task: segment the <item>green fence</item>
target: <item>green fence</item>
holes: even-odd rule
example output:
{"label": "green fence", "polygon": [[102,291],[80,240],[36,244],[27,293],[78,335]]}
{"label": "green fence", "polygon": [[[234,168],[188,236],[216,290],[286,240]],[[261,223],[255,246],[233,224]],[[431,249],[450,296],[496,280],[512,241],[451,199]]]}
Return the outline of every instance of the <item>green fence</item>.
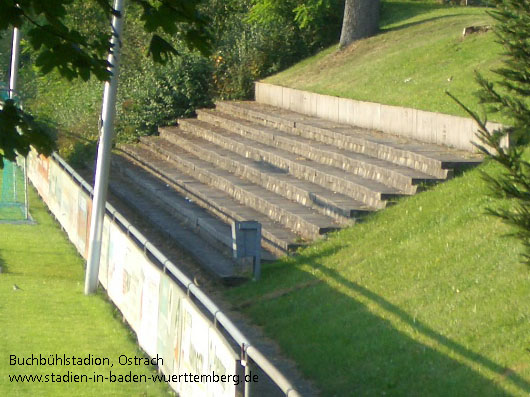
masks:
{"label": "green fence", "polygon": [[0,221],[17,221],[26,220],[28,215],[26,201],[26,186],[24,169],[15,163],[4,159],[4,168],[0,172]]}

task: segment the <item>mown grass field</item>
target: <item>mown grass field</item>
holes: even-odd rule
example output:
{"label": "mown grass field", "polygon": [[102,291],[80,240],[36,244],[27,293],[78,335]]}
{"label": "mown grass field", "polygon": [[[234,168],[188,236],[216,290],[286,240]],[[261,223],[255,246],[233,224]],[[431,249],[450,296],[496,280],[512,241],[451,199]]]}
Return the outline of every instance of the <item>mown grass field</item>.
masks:
{"label": "mown grass field", "polygon": [[[468,7],[446,7],[431,1],[403,1],[387,0],[382,2],[381,33],[375,36],[355,43],[343,51],[337,51],[337,45],[333,46],[264,81],[270,83],[314,92],[366,101],[383,103],[463,116],[468,115],[444,93],[448,90],[474,109],[480,110],[474,93],[478,88],[474,82],[476,70],[491,77],[490,70],[500,66],[502,49],[495,41],[495,35],[491,32],[469,35],[464,38],[462,34],[464,27],[490,25],[494,22],[484,8]],[[509,122],[501,114],[490,118],[502,122]]]}
{"label": "mown grass field", "polygon": [[[11,383],[8,375],[24,374],[28,375],[65,374],[69,371],[76,374],[91,376],[98,374],[109,377],[109,372],[124,374],[128,373],[149,375],[154,372],[153,368],[144,366],[132,367],[118,365],[118,357],[123,354],[132,357],[142,355],[134,339],[121,320],[121,316],[115,314],[113,306],[100,294],[88,297],[84,295],[84,276],[83,261],[53,218],[47,211],[32,189],[30,199],[31,213],[37,224],[33,225],[0,224],[0,265],[2,269],[0,276],[0,320],[2,336],[0,340],[0,396],[162,396],[171,394],[167,384],[139,383],[31,383]],[[89,355],[109,358],[113,366],[10,366],[9,355],[30,358],[31,354],[47,356],[51,354],[85,357]],[[21,290],[13,290],[15,283]]]}

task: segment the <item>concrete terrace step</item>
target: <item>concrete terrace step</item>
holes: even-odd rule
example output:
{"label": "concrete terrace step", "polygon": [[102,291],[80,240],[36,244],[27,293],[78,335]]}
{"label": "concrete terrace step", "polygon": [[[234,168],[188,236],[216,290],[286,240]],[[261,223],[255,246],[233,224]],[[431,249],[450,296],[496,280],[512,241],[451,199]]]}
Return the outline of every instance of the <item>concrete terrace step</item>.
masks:
{"label": "concrete terrace step", "polygon": [[174,128],[160,128],[160,134],[171,142],[220,168],[246,179],[288,199],[292,200],[309,207],[322,214],[330,216],[342,223],[351,223],[351,217],[358,218],[373,210],[364,204],[342,194],[332,192],[316,184],[297,179],[282,169],[276,167],[271,164],[244,157],[198,137],[182,133],[182,131]]}
{"label": "concrete terrace step", "polygon": [[[231,260],[233,246],[231,224],[224,222],[188,198],[178,193],[169,185],[137,164],[128,160],[124,157],[115,154],[112,158],[113,171],[111,180],[114,190],[120,190],[115,182],[133,185],[140,196],[149,198],[149,206],[161,207],[169,221],[181,225],[201,238],[204,245],[204,240],[217,251],[221,252]],[[261,259],[267,261],[274,260],[278,257],[265,250],[261,251]],[[122,200],[128,202],[132,198],[119,196]],[[164,227],[160,229],[167,231]]]}
{"label": "concrete terrace step", "polygon": [[285,132],[311,139],[355,152],[361,153],[420,171],[436,178],[445,179],[448,174],[447,169],[479,165],[483,158],[476,154],[447,148],[442,146],[422,143],[409,139],[340,123],[336,123],[259,103],[255,102],[238,102],[219,102],[216,109],[264,125],[271,126]]}
{"label": "concrete terrace step", "polygon": [[[166,234],[188,253],[204,268],[214,275],[223,279],[236,277],[235,271],[238,266],[224,253],[213,245],[204,243],[206,238],[217,235],[221,236],[226,234],[226,227],[230,233],[228,226],[208,217],[201,217],[201,228],[208,227],[216,228],[205,234],[203,228],[202,233],[190,233],[190,224],[182,222],[175,217],[175,211],[170,211],[156,199],[161,196],[176,195],[161,186],[157,186],[151,182],[145,180],[144,176],[131,164],[120,158],[114,157],[109,187],[115,195],[137,211],[145,215],[148,220]],[[178,198],[172,197],[173,205],[178,202]],[[149,186],[145,187],[146,182]]]}
{"label": "concrete terrace step", "polygon": [[[316,163],[302,156],[298,156],[292,153],[251,140],[220,127],[195,119],[179,120],[180,129],[234,152],[242,156],[265,162],[287,171],[294,177],[314,183],[334,192],[340,193],[363,203],[370,208],[381,209],[386,207],[386,200],[394,198],[404,193],[397,189],[385,185],[379,182],[363,178],[332,166]],[[172,130],[167,128],[162,131],[164,137],[171,140],[171,135],[166,133]]]}
{"label": "concrete terrace step", "polygon": [[257,125],[256,123],[214,110],[197,110],[198,119],[221,127],[256,141],[291,152],[297,155],[302,155],[316,162],[336,167],[367,179],[371,179],[400,190],[404,194],[414,194],[416,190],[415,184],[435,179],[431,176],[416,170],[372,157],[342,149],[335,146],[280,131],[271,127]]}
{"label": "concrete terrace step", "polygon": [[[232,251],[231,226],[223,222],[193,202],[179,194],[167,184],[154,176],[140,166],[133,163],[118,155],[112,156],[112,170],[118,172],[113,174],[113,179],[131,183],[144,195],[149,194],[153,203],[164,208],[171,216],[175,221],[186,225],[188,229],[199,235],[216,247],[225,252]],[[118,174],[123,176],[118,179]]]}
{"label": "concrete terrace step", "polygon": [[338,225],[329,217],[320,214],[308,208],[240,178],[224,170],[217,168],[213,165],[182,149],[173,143],[162,138],[154,137],[148,137],[141,140],[143,144],[149,145],[151,150],[155,151],[178,167],[181,171],[187,173],[203,183],[224,191],[243,204],[255,209],[299,234],[305,238],[314,239],[323,234],[338,229]]}
{"label": "concrete terrace step", "polygon": [[285,227],[253,209],[243,206],[226,193],[204,184],[182,172],[174,165],[162,159],[148,148],[144,146],[134,145],[123,145],[119,148],[127,159],[140,165],[155,176],[168,184],[178,192],[230,225],[233,220],[241,221],[252,220],[260,222],[262,226],[262,246],[269,251],[280,256],[293,251],[304,244],[301,238]]}

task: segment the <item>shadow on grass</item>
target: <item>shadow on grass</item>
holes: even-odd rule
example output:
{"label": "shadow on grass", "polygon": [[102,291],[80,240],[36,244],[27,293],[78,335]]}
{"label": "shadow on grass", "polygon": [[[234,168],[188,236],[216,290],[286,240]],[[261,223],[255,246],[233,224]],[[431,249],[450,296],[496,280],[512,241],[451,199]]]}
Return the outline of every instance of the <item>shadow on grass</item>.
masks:
{"label": "shadow on grass", "polygon": [[385,29],[381,29],[380,33],[384,33],[406,29],[414,26],[421,25],[426,23],[435,21],[448,18],[461,16],[458,14],[448,14],[441,16],[433,17],[426,19],[425,19],[418,21],[407,23],[389,28]]}
{"label": "shadow on grass", "polygon": [[403,21],[413,18],[419,15],[433,11],[442,8],[446,8],[448,7],[441,4],[406,1],[398,2],[387,2],[383,1],[381,5],[381,13],[380,26],[386,26],[398,24]]}
{"label": "shadow on grass", "polygon": [[[316,269],[332,281],[309,284],[312,276],[305,272],[297,275],[298,279],[306,283],[307,287],[250,307],[253,317],[260,318],[268,332],[279,341],[283,349],[297,361],[305,374],[315,380],[325,395],[474,395],[495,396],[508,394],[494,381],[489,379],[470,367],[470,363],[496,374],[495,378],[511,383],[524,392],[530,391],[530,383],[512,371],[486,357],[469,349],[439,333],[390,302],[359,284],[345,278],[333,269],[328,268],[319,263],[320,258],[332,255],[341,248],[335,247],[313,256],[303,254],[298,261]],[[406,334],[398,329],[386,318],[392,318],[410,331]],[[432,346],[439,346],[448,353],[441,352]],[[373,308],[377,309],[380,314],[374,313]]]}
{"label": "shadow on grass", "polygon": [[8,268],[3,259],[1,253],[2,255],[1,249],[0,251],[0,274],[9,272],[8,271]]}

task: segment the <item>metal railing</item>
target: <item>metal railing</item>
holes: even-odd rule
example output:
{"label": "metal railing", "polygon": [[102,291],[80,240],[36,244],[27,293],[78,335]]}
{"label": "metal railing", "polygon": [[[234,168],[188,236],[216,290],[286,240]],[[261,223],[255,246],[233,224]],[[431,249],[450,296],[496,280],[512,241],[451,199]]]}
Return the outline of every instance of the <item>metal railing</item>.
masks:
{"label": "metal railing", "polygon": [[[148,252],[162,265],[164,273],[169,273],[181,284],[181,288],[190,296],[196,298],[209,314],[210,320],[216,328],[222,327],[225,332],[241,349],[241,361],[245,368],[247,374],[251,362],[260,368],[276,385],[287,397],[297,397],[301,396],[294,386],[271,361],[254,346],[244,334],[240,331],[223,311],[188,277],[148,240],[141,232],[128,222],[126,218],[117,211],[111,204],[106,202],[106,213],[136,240],[144,251]],[[93,189],[79,174],[58,155],[54,153],[52,157],[92,199]],[[245,383],[245,397],[250,397],[250,391],[247,383]]]}

